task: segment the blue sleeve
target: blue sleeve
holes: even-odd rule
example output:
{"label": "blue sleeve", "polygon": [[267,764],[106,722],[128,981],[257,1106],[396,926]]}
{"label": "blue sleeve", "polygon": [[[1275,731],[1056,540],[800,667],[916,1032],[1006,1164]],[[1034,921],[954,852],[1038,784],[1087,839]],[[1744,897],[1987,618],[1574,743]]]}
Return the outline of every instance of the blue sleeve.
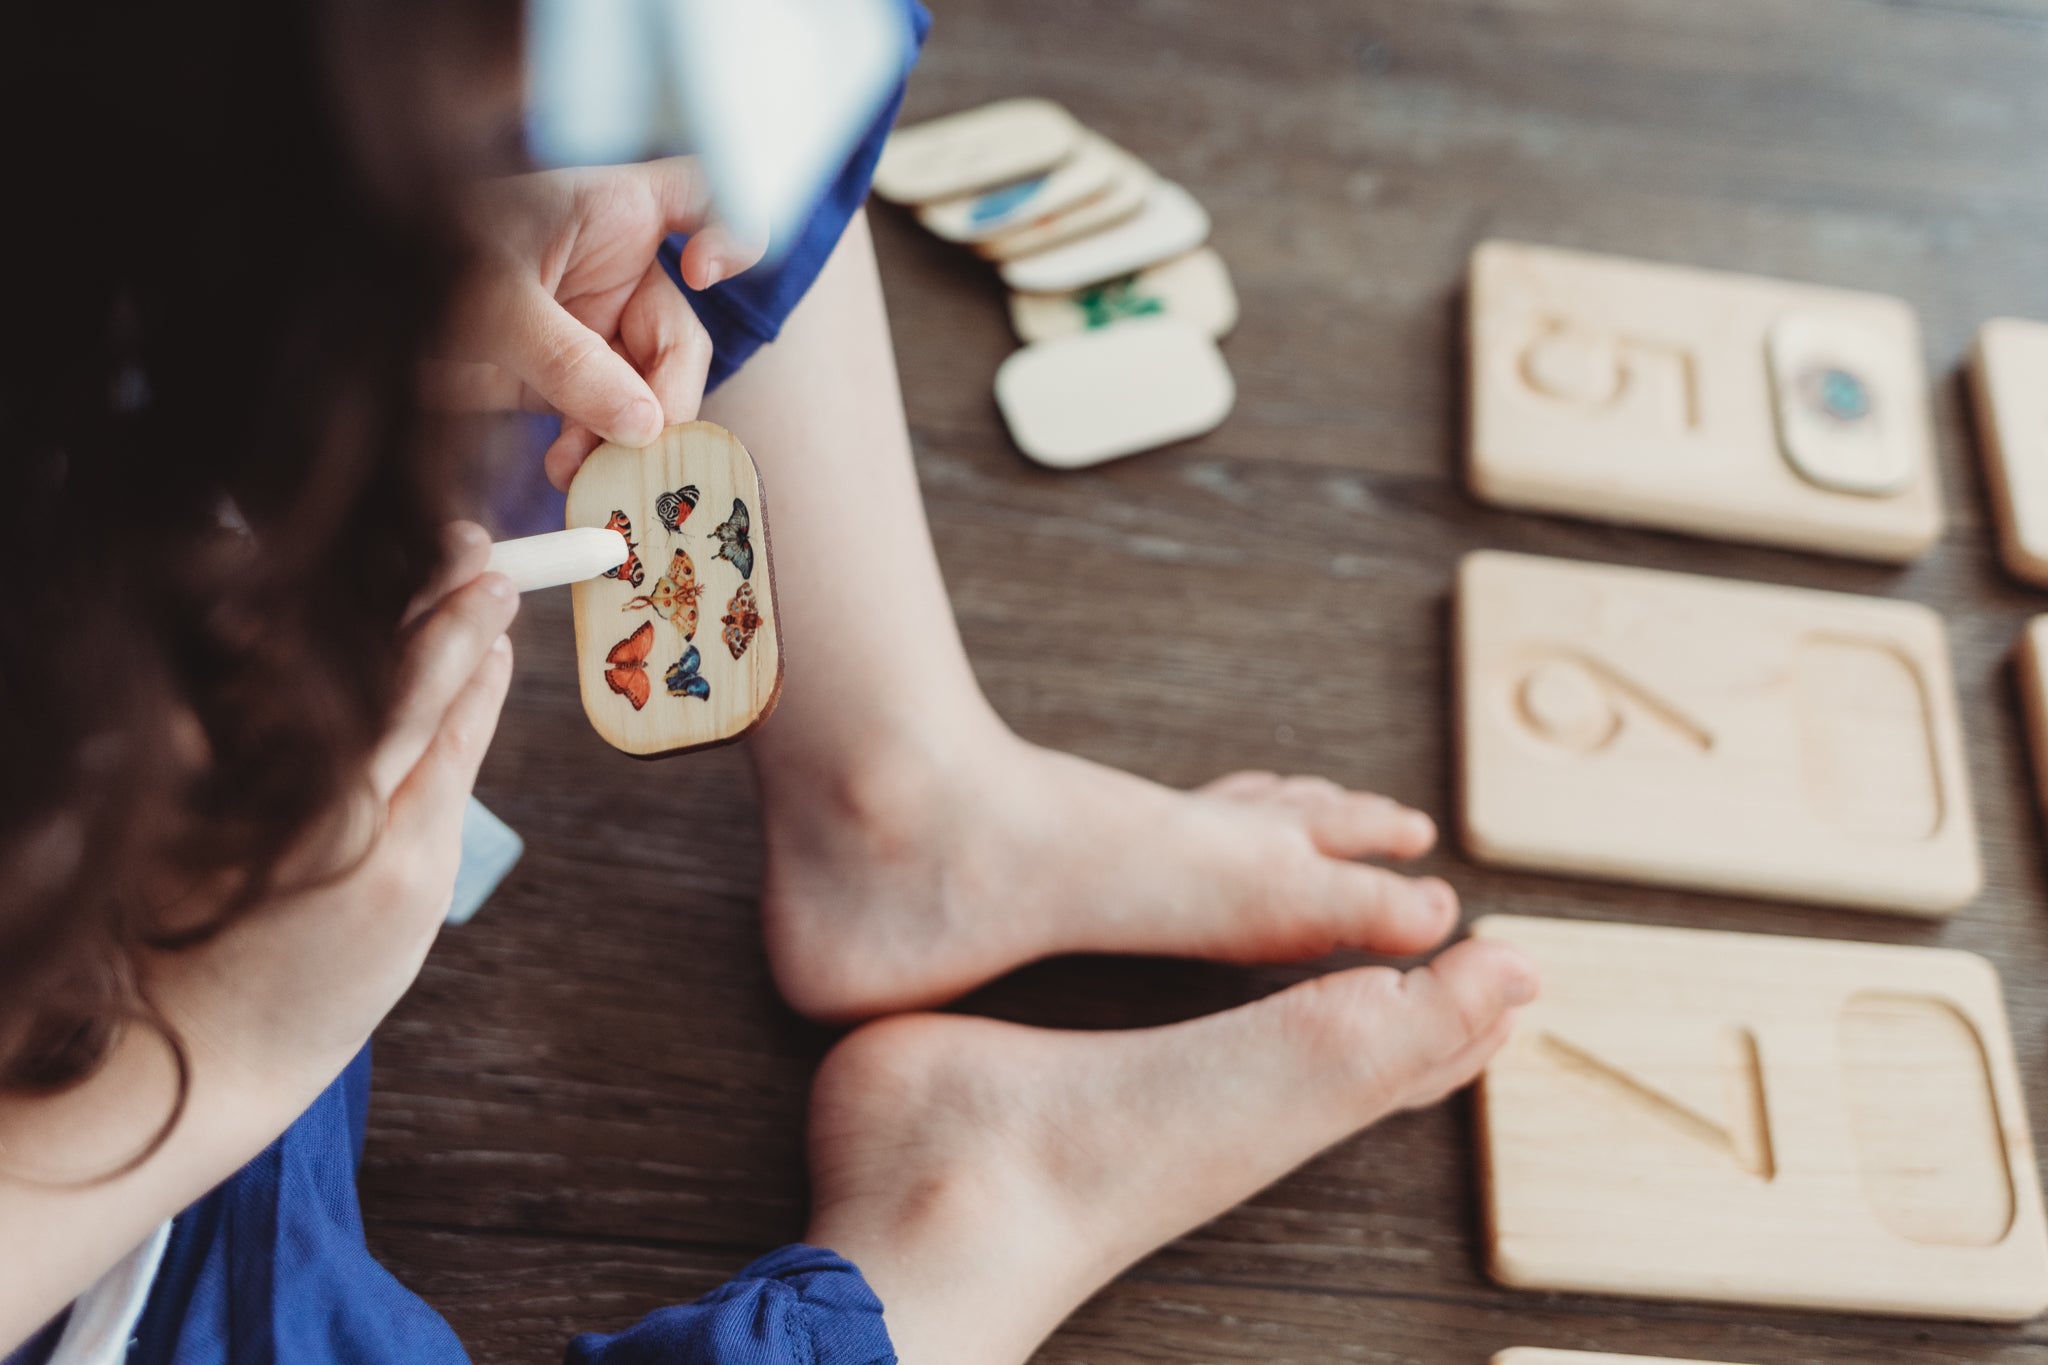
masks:
{"label": "blue sleeve", "polygon": [[[272,1146],[177,1219],[128,1356],[129,1365],[389,1365],[468,1365],[468,1355],[447,1322],[373,1259],[366,1245],[354,1180],[362,1151],[369,1087],[368,1049]],[[607,1365],[893,1365],[895,1359],[880,1305],[855,1267],[830,1252],[799,1246],[773,1253],[694,1304],[657,1310],[623,1333],[579,1336],[568,1348],[568,1361]],[[9,1360],[44,1361],[60,1323]]]}
{"label": "blue sleeve", "polygon": [[734,1279],[691,1305],[656,1310],[625,1331],[610,1335],[587,1334],[573,1339],[565,1356],[566,1365],[894,1365],[896,1357],[884,1326],[882,1306],[853,1265],[829,1251],[801,1245],[784,1248],[751,1264]]}
{"label": "blue sleeve", "polygon": [[[852,219],[866,199],[873,172],[902,101],[901,85],[857,145],[802,227],[772,265],[751,270],[702,292],[690,289],[680,278],[680,252],[688,236],[672,236],[658,252],[665,271],[683,292],[713,340],[713,355],[706,388],[709,392],[735,373],[762,345],[771,342],[816,279]],[[907,31],[905,79],[929,30],[931,18],[919,0],[903,0]]]}

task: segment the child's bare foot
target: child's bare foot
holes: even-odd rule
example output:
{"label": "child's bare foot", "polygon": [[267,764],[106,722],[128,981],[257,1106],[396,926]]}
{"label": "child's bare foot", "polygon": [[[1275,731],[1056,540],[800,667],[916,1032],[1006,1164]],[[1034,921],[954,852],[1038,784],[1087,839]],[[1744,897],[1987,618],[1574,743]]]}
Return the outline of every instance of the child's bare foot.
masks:
{"label": "child's bare foot", "polygon": [[812,1018],[845,1021],[941,1003],[1028,961],[1067,952],[1169,954],[1246,961],[1302,961],[1344,946],[1403,956],[1436,946],[1457,922],[1456,894],[1439,878],[1409,878],[1353,861],[1366,857],[1411,858],[1429,850],[1437,832],[1428,817],[1384,798],[1345,791],[1324,779],[1236,773],[1193,793],[1175,791],[1093,763],[1028,745],[1003,732],[973,748],[865,773],[858,791],[768,784],[768,867],[763,915],[770,958],[784,998]]}
{"label": "child's bare foot", "polygon": [[1469,1080],[1507,1036],[1515,1007],[1535,995],[1534,970],[1504,945],[1470,940],[1406,975],[1378,967],[1335,973],[1229,1012],[1169,1027],[1119,1033],[1052,1032],[970,1017],[914,1015],[873,1023],[845,1039],[826,1060],[814,1087],[810,1130],[815,1211],[807,1240],[845,1255],[863,1270],[885,1306],[885,1319],[904,1365],[1004,1365],[1023,1361],[1065,1316],[1128,1264],[1240,1201],[1325,1147],[1395,1110],[1430,1103]]}

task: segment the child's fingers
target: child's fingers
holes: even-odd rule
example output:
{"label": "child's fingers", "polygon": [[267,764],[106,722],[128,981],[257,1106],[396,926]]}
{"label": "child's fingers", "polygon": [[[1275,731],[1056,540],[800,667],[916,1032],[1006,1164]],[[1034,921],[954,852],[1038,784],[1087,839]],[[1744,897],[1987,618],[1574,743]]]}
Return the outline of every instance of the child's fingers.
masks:
{"label": "child's fingers", "polygon": [[640,166],[658,206],[665,232],[690,234],[682,258],[682,274],[693,289],[704,289],[740,273],[759,262],[767,247],[766,232],[747,231],[715,218],[708,184],[696,157],[663,158]]}
{"label": "child's fingers", "polygon": [[663,406],[665,422],[672,424],[694,420],[698,414],[712,357],[712,339],[686,298],[675,286],[659,263],[651,263],[621,312],[620,335],[627,356],[646,379]]}
{"label": "child's fingers", "polygon": [[608,341],[569,313],[537,279],[504,292],[491,323],[507,343],[500,348],[510,369],[571,422],[591,427],[606,439],[636,448],[652,443],[663,427],[661,404],[630,362],[613,350]]}
{"label": "child's fingers", "polygon": [[680,256],[680,271],[692,289],[702,290],[742,273],[758,263],[765,253],[767,242],[765,235],[745,232],[724,222],[716,222],[691,235]]}
{"label": "child's fingers", "polygon": [[509,688],[513,658],[510,638],[498,634],[444,712],[428,743],[391,796],[389,829],[419,848],[442,850],[458,845],[464,805],[475,784],[478,770],[492,738]]}
{"label": "child's fingers", "polygon": [[483,572],[489,561],[491,542],[488,532],[474,522],[459,519],[443,527],[441,559],[426,584],[409,603],[401,621],[402,627],[408,627],[455,589],[470,581]]}
{"label": "child's fingers", "polygon": [[565,422],[555,441],[551,443],[543,458],[544,471],[553,486],[565,492],[585,459],[603,442],[597,433],[584,426]]}
{"label": "child's fingers", "polygon": [[486,573],[455,590],[416,626],[401,666],[399,698],[388,731],[372,755],[370,767],[373,789],[380,800],[388,800],[433,741],[453,703],[496,640],[501,639],[517,611],[517,595],[504,575]]}

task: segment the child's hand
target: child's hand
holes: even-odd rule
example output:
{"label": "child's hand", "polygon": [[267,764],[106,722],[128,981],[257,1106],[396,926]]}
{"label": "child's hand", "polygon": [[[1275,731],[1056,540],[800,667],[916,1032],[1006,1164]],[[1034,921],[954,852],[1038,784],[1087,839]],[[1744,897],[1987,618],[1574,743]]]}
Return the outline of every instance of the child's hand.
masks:
{"label": "child's hand", "polygon": [[532,407],[561,413],[564,430],[545,456],[547,475],[563,489],[586,455],[603,439],[637,447],[651,443],[665,426],[696,418],[711,358],[710,336],[655,258],[669,233],[692,232],[681,267],[692,288],[704,289],[758,262],[766,243],[741,241],[714,221],[703,177],[694,158],[673,158],[639,165],[542,173],[491,183],[476,196],[473,215],[479,262],[458,314],[454,340],[461,354],[432,369],[429,386],[450,406],[464,408]]}
{"label": "child's hand", "polygon": [[147,968],[147,988],[192,1055],[192,1066],[261,1095],[281,1096],[291,1115],[338,1074],[412,982],[443,919],[457,870],[463,812],[507,690],[513,661],[506,629],[517,610],[518,598],[502,575],[480,575],[490,544],[481,528],[463,522],[451,529],[450,561],[409,622],[401,693],[389,732],[373,754],[361,802],[280,875],[302,889],[250,910],[210,942],[152,955]]}
{"label": "child's hand", "polygon": [[1020,1365],[1066,1315],[1129,1263],[1235,1204],[1329,1145],[1396,1110],[1432,1103],[1470,1080],[1508,1035],[1516,1008],[1535,996],[1535,972],[1521,954],[1497,942],[1465,941],[1405,975],[1381,966],[1334,973],[1235,1010],[1169,1027],[1112,1033],[1057,1032],[956,1015],[906,1015],[869,1025],[844,1040],[825,1061],[812,1093],[811,1156],[815,1210],[807,1240],[853,1260],[883,1303],[885,1321],[903,1365]]}
{"label": "child's hand", "polygon": [[508,686],[512,658],[504,634],[518,603],[502,575],[478,576],[488,556],[488,537],[469,525],[455,528],[448,567],[409,625],[403,688],[393,726],[376,751],[348,830],[321,841],[283,874],[305,889],[253,907],[212,938],[181,950],[153,952],[142,964],[143,986],[187,1054],[187,1102],[174,1127],[164,1130],[175,1099],[175,1072],[156,1033],[136,1026],[123,1031],[95,1074],[57,1095],[0,1095],[0,1232],[35,1242],[36,1254],[0,1277],[0,1352],[23,1338],[162,1223],[239,1168],[282,1132],[343,1068],[414,979],[452,895],[464,806]]}

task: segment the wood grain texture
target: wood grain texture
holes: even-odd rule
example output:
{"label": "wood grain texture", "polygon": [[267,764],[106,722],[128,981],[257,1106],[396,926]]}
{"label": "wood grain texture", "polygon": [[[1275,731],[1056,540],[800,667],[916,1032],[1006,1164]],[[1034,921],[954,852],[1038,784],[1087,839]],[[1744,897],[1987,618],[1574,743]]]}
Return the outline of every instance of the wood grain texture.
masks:
{"label": "wood grain texture", "polygon": [[[1015,453],[989,398],[995,366],[1014,348],[1002,288],[983,264],[892,210],[873,214],[928,506],[970,652],[995,704],[1025,735],[1181,784],[1244,765],[1319,772],[1451,815],[1447,597],[1462,552],[1487,546],[1908,598],[1940,609],[1949,629],[1988,885],[1969,910],[1942,924],[1480,868],[1448,849],[1422,864],[1453,879],[1471,909],[1965,947],[1999,964],[2033,1131],[2048,1132],[2048,867],[2008,654],[2038,599],[1999,570],[1958,365],[1986,317],[2048,314],[2048,18],[2031,0],[1433,0],[1429,3],[935,0],[937,23],[906,105],[914,120],[1011,95],[1046,94],[1199,195],[1244,313],[1225,348],[1241,390],[1231,422],[1193,446],[1072,476],[1038,470]],[[803,1228],[802,1112],[809,1070],[830,1039],[774,1002],[754,920],[762,851],[745,756],[733,748],[649,766],[607,748],[579,715],[567,593],[530,596],[515,631],[521,666],[480,794],[528,839],[528,856],[472,926],[443,936],[417,987],[382,1032],[363,1188],[373,1247],[452,1321],[480,1363],[558,1361],[564,1339],[699,1293]],[[1484,508],[1462,490],[1462,297],[1468,252],[1484,237],[1505,237],[1893,293],[1920,312],[1948,525],[1936,549],[1906,570]],[[1518,1344],[1781,1365],[2040,1365],[2048,1326],[1999,1327],[1505,1290],[1482,1273],[1468,1100],[1381,1124],[1135,1268],[1083,1310],[1040,1353],[1042,1365],[1471,1365]],[[1026,970],[964,1007],[1047,1025],[1111,1028],[1186,1017],[1260,995],[1313,970],[1070,960]]]}
{"label": "wood grain texture", "polygon": [[1536,1348],[1513,1348],[1495,1356],[1490,1365],[1718,1365],[1714,1362],[1676,1360],[1658,1357],[1625,1356],[1602,1353],[1587,1353]]}
{"label": "wood grain texture", "polygon": [[1503,1282],[1523,1286],[2021,1322],[2048,1308],[2048,1228],[1998,981],[1985,958],[1946,950],[1492,915],[1473,927],[1476,935],[1522,947],[1534,959],[1546,987],[1481,1077],[1478,1096],[1489,1266]]}

